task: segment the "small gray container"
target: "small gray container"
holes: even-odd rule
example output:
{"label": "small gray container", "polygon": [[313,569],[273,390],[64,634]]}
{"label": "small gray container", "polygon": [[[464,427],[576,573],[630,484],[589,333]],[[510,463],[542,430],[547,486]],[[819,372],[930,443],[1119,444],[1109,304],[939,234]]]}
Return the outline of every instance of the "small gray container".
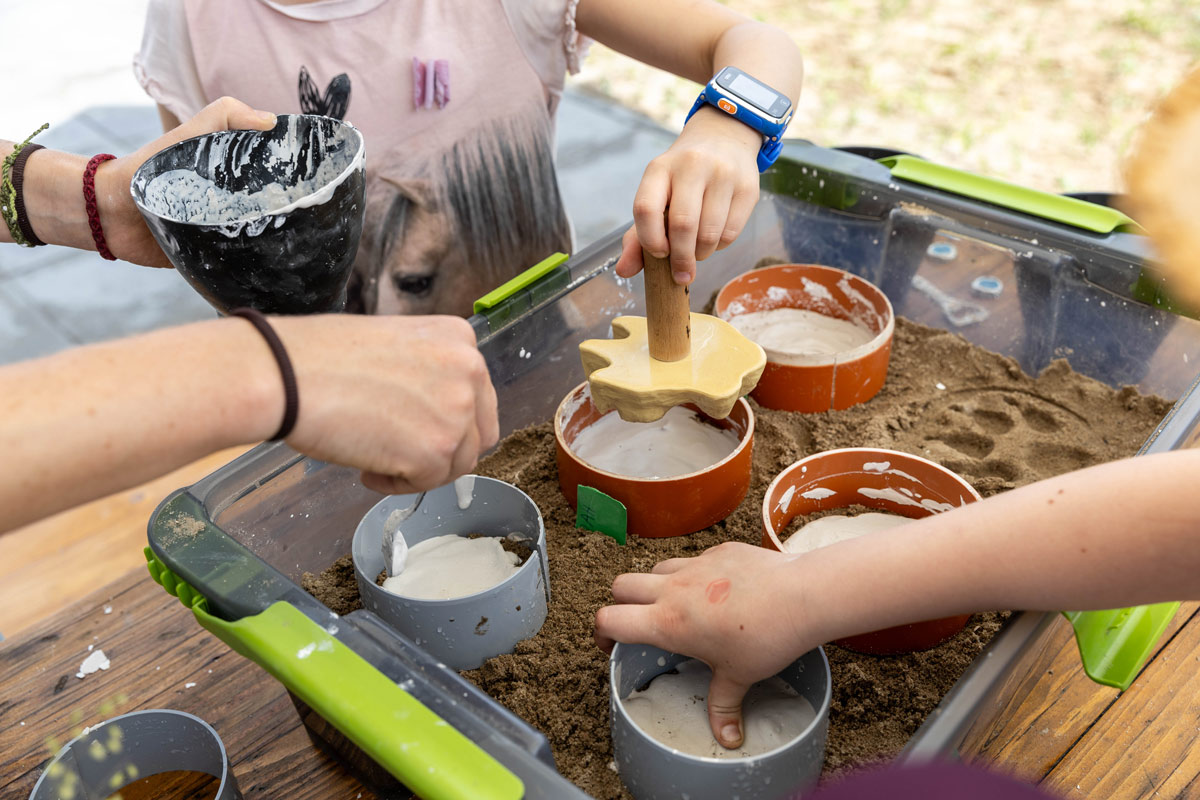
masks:
{"label": "small gray container", "polygon": [[610,706],[615,758],[618,774],[636,800],[770,800],[793,797],[816,782],[824,763],[831,694],[831,673],[823,648],[812,650],[777,674],[811,703],[817,717],[796,739],[770,752],[753,758],[723,759],[693,756],[664,745],[641,730],[627,714],[622,698],[689,658],[647,645],[616,644],[610,660]]}
{"label": "small gray container", "polygon": [[351,550],[362,604],[443,663],[456,670],[476,669],[488,658],[512,651],[518,642],[536,635],[546,618],[550,594],[545,530],[540,512],[531,498],[512,484],[477,475],[470,506],[460,510],[453,483],[428,492],[416,513],[399,526],[409,547],[436,536],[478,534],[500,537],[516,533],[534,550],[515,575],[497,585],[472,595],[446,600],[429,600],[400,597],[374,583],[384,566],[381,548],[384,522],[393,510],[413,505],[416,495],[389,496],[377,504],[363,517],[354,534]]}

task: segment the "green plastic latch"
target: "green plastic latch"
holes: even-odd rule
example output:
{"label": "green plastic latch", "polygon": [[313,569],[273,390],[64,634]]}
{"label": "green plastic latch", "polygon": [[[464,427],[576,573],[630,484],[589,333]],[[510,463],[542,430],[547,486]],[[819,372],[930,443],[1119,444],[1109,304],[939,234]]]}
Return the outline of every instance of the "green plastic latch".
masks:
{"label": "green plastic latch", "polygon": [[525,794],[522,780],[288,602],[275,602],[261,613],[230,622],[209,614],[206,598],[164,566],[147,546],[145,551],[151,575],[171,594],[177,596],[191,610],[199,623],[239,653],[262,667],[416,794],[428,800],[517,800]]}
{"label": "green plastic latch", "polygon": [[1141,231],[1133,220],[1118,210],[1076,199],[1024,187],[994,178],[981,176],[935,163],[910,155],[900,155],[879,159],[880,163],[890,168],[894,177],[967,197],[1093,232],[1107,234],[1118,230]]}
{"label": "green plastic latch", "polygon": [[621,545],[625,545],[627,540],[627,510],[624,504],[612,497],[591,487],[580,485],[577,490],[577,506],[576,527],[601,533],[614,539]]}
{"label": "green plastic latch", "polygon": [[475,301],[473,307],[473,312],[478,314],[494,307],[518,292],[528,287],[567,261],[569,256],[565,253],[557,252]]}
{"label": "green plastic latch", "polygon": [[1180,606],[1178,601],[1144,606],[1110,610],[1062,612],[1072,625],[1086,674],[1095,682],[1125,690],[1135,679]]}

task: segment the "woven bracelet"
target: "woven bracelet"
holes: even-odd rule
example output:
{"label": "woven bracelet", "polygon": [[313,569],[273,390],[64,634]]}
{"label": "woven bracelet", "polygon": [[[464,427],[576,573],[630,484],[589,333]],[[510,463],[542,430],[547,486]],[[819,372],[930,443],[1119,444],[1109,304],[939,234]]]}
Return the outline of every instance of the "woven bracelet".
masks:
{"label": "woven bracelet", "polygon": [[[17,187],[14,183],[14,176],[18,182],[21,176],[13,174],[15,163],[33,138],[49,127],[47,123],[42,126],[23,141],[15,145],[13,149],[0,163],[0,215],[7,226],[13,240],[16,244],[29,247],[36,246],[25,235],[19,222],[18,211],[19,196]],[[23,213],[23,202],[21,208]]]}
{"label": "woven bracelet", "polygon": [[16,222],[23,236],[31,247],[42,246],[46,244],[35,234],[27,215],[23,198],[23,187],[25,166],[28,159],[33,153],[44,148],[42,145],[31,143],[22,148],[13,164],[11,172],[11,180],[14,190],[14,202]]}
{"label": "woven bracelet", "polygon": [[100,164],[115,158],[112,154],[97,154],[90,159],[83,174],[83,185],[82,190],[85,203],[85,210],[93,240],[96,245],[98,253],[105,259],[111,261],[117,259],[108,248],[99,217],[98,207],[94,184],[96,172]]}
{"label": "woven bracelet", "polygon": [[299,402],[297,385],[293,367],[282,342],[264,315],[255,309],[240,306],[230,311],[229,315],[243,318],[250,322],[263,337],[271,351],[279,367],[283,381],[285,397],[285,409],[280,428],[270,441],[279,441],[285,439],[292,431],[297,420]]}

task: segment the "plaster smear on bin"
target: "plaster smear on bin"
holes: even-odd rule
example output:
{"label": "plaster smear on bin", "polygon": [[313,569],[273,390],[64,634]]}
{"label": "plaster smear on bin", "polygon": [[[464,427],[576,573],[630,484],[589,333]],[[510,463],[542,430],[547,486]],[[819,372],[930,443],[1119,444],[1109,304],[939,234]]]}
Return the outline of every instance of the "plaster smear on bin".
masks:
{"label": "plaster smear on bin", "polygon": [[855,307],[855,313],[860,314],[864,313],[870,315],[876,326],[882,328],[885,322],[885,316],[879,313],[869,299],[862,293],[852,286],[848,276],[843,276],[836,285],[846,297],[850,299]]}
{"label": "plaster smear on bin", "polygon": [[653,679],[644,690],[634,692],[622,701],[626,711],[640,730],[665,745],[690,755],[720,758],[744,758],[762,755],[794,740],[812,723],[816,715],[810,702],[778,676],[754,684],[743,703],[744,723],[744,743],[739,749],[726,749],[713,738],[708,721],[706,699],[712,672],[699,660],[689,659],[677,665],[677,674],[665,673]]}
{"label": "plaster smear on bin", "polygon": [[805,525],[782,542],[783,550],[790,553],[807,553],[836,543],[879,531],[887,530],[913,522],[910,518],[884,513],[866,513],[855,516],[831,515],[819,518]]}
{"label": "plaster smear on bin", "polygon": [[790,486],[783,494],[780,498],[777,505],[778,509],[784,514],[787,514],[796,489],[796,486]]}
{"label": "plaster smear on bin", "polygon": [[878,489],[866,488],[859,488],[858,493],[870,498],[887,500],[899,504],[925,508],[935,512],[943,512],[952,510],[955,506],[930,499],[925,499],[918,501],[910,498],[891,488]]}
{"label": "plaster smear on bin", "polygon": [[740,441],[736,431],[705,423],[694,411],[676,405],[657,421],[646,423],[625,422],[616,412],[611,412],[581,431],[569,446],[578,457],[593,467],[623,476],[645,478],[669,478],[700,471],[726,458],[738,447]]}
{"label": "plaster smear on bin", "polygon": [[473,539],[451,534],[427,539],[409,548],[404,570],[400,574],[387,578],[381,587],[396,595],[412,599],[437,600],[468,596],[500,584],[520,570],[518,554],[505,551],[497,537],[483,536]]}
{"label": "plaster smear on bin", "polygon": [[816,500],[825,499],[834,496],[837,492],[834,490],[818,487],[802,493],[801,496],[807,499]]}
{"label": "plaster smear on bin", "polygon": [[[329,137],[315,134],[322,146],[308,149],[307,164],[295,166],[296,174],[310,174],[311,178],[288,185],[270,184],[255,192],[231,192],[191,169],[175,169],[160,174],[150,181],[144,190],[144,205],[157,215],[179,222],[231,226],[228,235],[237,235],[244,227],[249,235],[259,235],[272,220],[261,218],[265,215],[282,215],[299,208],[314,206],[328,201],[338,185],[362,163],[363,153],[361,147],[348,165],[344,157],[324,157],[329,148],[344,141],[347,133],[340,131]],[[296,130],[296,119],[291,117],[287,137],[271,144],[264,166],[268,168],[295,164],[300,136]],[[215,146],[209,149],[208,173],[212,174],[238,139],[230,139],[226,146]],[[249,164],[251,150],[247,147],[240,159],[231,166],[235,176]]]}
{"label": "plaster smear on bin", "polygon": [[801,281],[806,293],[816,299],[834,303],[834,298],[831,292],[823,285],[806,277],[802,277]]}
{"label": "plaster smear on bin", "polygon": [[727,320],[740,332],[763,347],[770,362],[784,364],[803,364],[808,362],[804,357],[837,355],[851,352],[870,343],[876,335],[867,325],[858,322],[839,319],[812,311],[795,308],[777,308],[764,311],[758,311],[731,317]]}

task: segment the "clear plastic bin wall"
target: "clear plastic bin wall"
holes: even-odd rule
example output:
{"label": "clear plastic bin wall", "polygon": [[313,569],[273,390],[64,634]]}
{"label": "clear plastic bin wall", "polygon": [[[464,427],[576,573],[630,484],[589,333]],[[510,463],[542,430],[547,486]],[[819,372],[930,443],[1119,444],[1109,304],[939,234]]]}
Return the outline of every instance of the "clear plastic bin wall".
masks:
{"label": "clear plastic bin wall", "polygon": [[[874,282],[886,291],[899,315],[959,333],[971,341],[1015,358],[1026,372],[1035,374],[1055,358],[1066,358],[1075,369],[1114,386],[1130,384],[1175,400],[1187,393],[1200,361],[1200,324],[1132,298],[1154,280],[1143,270],[1146,240],[1130,233],[1092,234],[909,184],[896,184],[882,165],[856,156],[794,143],[775,170],[765,176],[763,196],[742,237],[701,264],[692,292],[692,310],[702,310],[722,284],[765,258],[839,266]],[[563,395],[584,378],[576,347],[585,338],[607,337],[613,315],[642,313],[642,281],[618,279],[613,272],[622,232],[617,231],[577,255],[554,274],[473,321],[498,392],[502,435],[527,425],[549,421]],[[357,472],[302,459],[284,446],[261,447],[191,488],[214,523],[295,582],[304,571],[319,572],[348,551],[356,523],[379,498],[359,485]],[[913,741],[938,751],[956,746],[968,724],[984,724],[1003,702],[1002,693],[1018,663],[1036,656],[1050,617],[1020,614],[993,644],[989,664],[981,657]],[[1161,427],[1155,450],[1181,446],[1196,435],[1192,397]],[[994,298],[971,291],[973,279],[983,276],[998,278],[1004,289]]]}

